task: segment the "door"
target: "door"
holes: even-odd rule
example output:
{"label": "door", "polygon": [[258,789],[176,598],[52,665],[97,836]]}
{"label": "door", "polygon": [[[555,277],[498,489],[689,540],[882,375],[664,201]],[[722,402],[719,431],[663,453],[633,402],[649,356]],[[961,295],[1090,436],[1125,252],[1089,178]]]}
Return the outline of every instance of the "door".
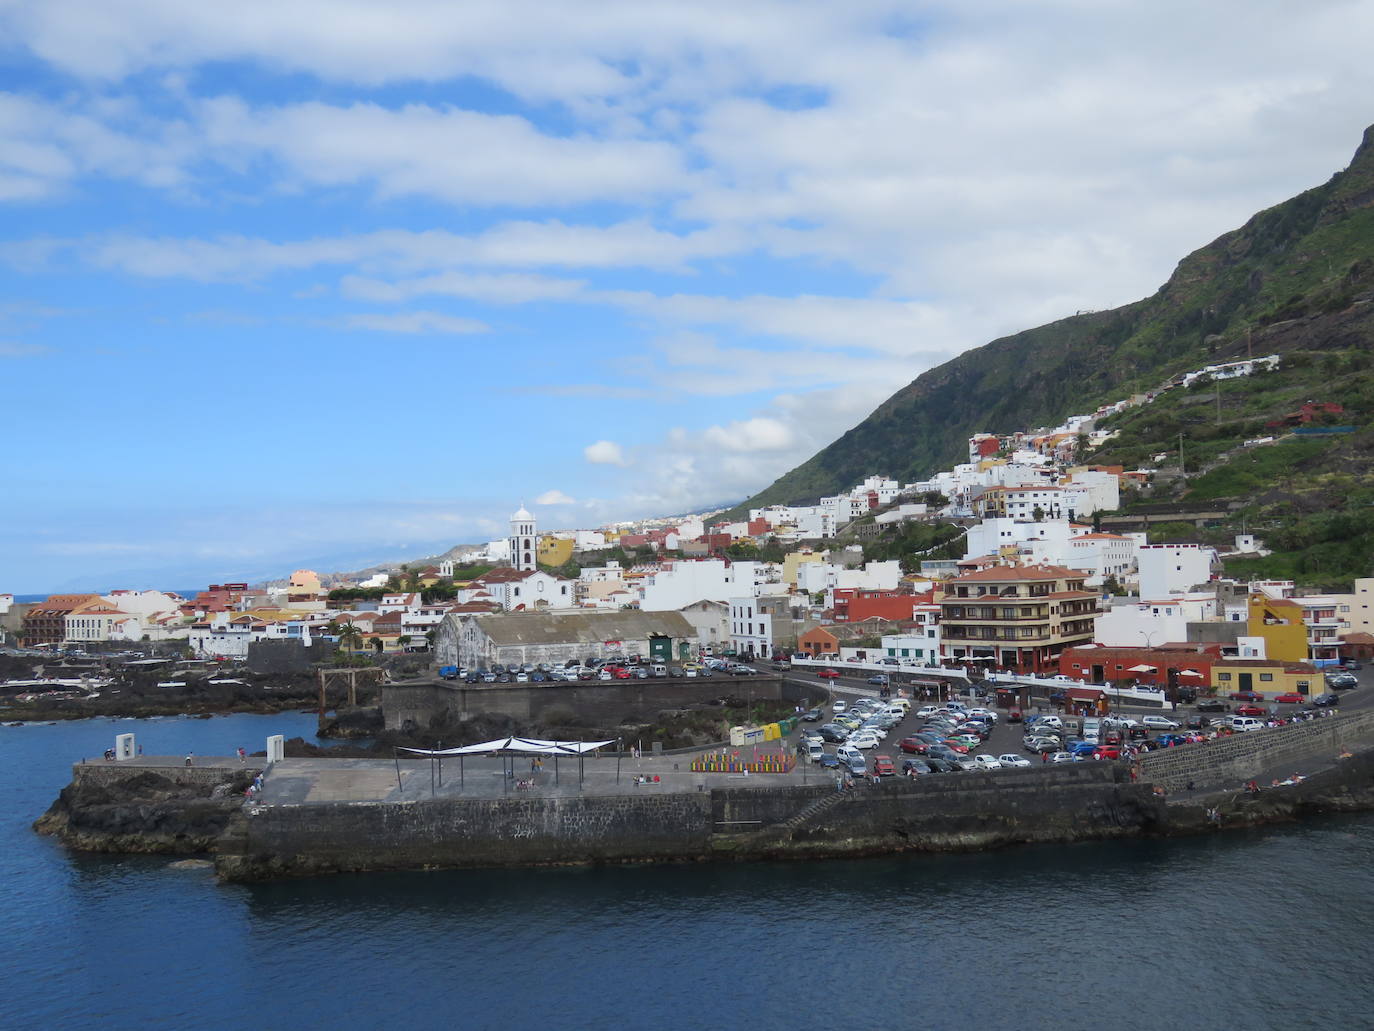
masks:
{"label": "door", "polygon": [[1240,690],[1247,691],[1253,690],[1253,673],[1241,672],[1239,675],[1239,684]]}
{"label": "door", "polygon": [[1101,665],[1093,665],[1091,668],[1091,675],[1093,683],[1101,684],[1105,683],[1105,666]]}

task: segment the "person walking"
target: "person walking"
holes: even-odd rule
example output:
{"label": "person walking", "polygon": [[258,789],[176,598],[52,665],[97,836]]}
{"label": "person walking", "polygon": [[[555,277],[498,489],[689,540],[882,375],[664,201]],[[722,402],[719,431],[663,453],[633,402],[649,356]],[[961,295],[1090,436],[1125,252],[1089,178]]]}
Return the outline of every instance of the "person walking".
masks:
{"label": "person walking", "polygon": [[188,752],[185,758],[184,763],[185,767],[189,768],[193,766],[193,753]]}

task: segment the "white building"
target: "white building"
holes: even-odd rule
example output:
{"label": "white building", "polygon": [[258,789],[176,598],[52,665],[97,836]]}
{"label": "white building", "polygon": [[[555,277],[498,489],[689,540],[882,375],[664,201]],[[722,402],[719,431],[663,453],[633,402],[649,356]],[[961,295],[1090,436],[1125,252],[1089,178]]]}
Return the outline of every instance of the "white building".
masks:
{"label": "white building", "polygon": [[722,560],[676,561],[666,564],[644,582],[641,608],[645,611],[676,611],[702,599],[725,602],[736,596],[754,596],[758,585],[766,581],[765,564],[743,560],[728,564]]}
{"label": "white building", "polygon": [[1137,547],[1136,558],[1139,574],[1139,590],[1141,599],[1161,599],[1188,592],[1193,586],[1209,582],[1216,554],[1213,548],[1197,544],[1144,544]]}
{"label": "white building", "polygon": [[1217,619],[1219,609],[1216,597],[1210,594],[1195,594],[1157,600],[1141,601],[1118,599],[1095,620],[1094,643],[1111,647],[1153,647],[1172,642],[1188,641],[1188,623]]}
{"label": "white building", "polygon": [[508,612],[537,609],[562,609],[575,607],[574,582],[539,570],[518,570],[504,568],[493,570],[479,578],[473,585],[482,587],[493,601]]}
{"label": "white building", "polygon": [[772,616],[761,610],[759,600],[753,596],[729,598],[730,637],[731,643],[737,654],[766,656],[772,654],[773,642]]}

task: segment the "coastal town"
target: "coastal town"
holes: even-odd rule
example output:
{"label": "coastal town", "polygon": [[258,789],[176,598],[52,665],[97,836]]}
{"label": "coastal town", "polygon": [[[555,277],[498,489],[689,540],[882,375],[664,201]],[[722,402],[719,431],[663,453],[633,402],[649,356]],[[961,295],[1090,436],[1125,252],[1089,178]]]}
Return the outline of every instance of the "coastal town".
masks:
{"label": "coastal town", "polygon": [[[1110,530],[1124,495],[1147,488],[1156,471],[1079,463],[1080,455],[1112,438],[1111,416],[1199,382],[1278,372],[1280,358],[1271,355],[1182,373],[1160,387],[1045,428],[969,437],[967,461],[911,484],[876,475],[816,504],[754,508],[727,519],[719,512],[581,528],[548,529],[523,505],[511,516],[509,536],[453,549],[441,558],[352,576],[298,570],[280,582],[212,584],[190,596],[143,588],[57,595],[25,602],[0,593],[2,643],[36,657],[89,650],[159,651],[193,661],[243,662],[255,650],[275,649],[320,662],[325,650],[354,658],[408,655],[471,683],[572,678],[557,667],[641,651],[659,661],[696,665],[706,659],[964,670],[1078,682],[1080,699],[1101,700],[1107,687],[1165,689],[1171,699],[1217,693],[1259,703],[1309,701],[1325,693],[1324,672],[1374,652],[1374,578],[1357,579],[1348,593],[1306,593],[1287,580],[1243,580],[1225,575],[1226,558],[1264,553],[1262,539],[1238,534],[1230,548],[1187,542],[1151,543],[1149,528]],[[44,692],[42,681],[24,680],[28,697]],[[52,692],[78,693],[65,683]]]}

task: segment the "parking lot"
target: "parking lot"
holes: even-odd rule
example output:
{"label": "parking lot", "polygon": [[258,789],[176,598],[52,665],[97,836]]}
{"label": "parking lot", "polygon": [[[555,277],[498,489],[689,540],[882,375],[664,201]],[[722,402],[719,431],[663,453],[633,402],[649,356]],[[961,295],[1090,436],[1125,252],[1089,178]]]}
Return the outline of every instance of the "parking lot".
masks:
{"label": "parking lot", "polygon": [[[1215,720],[1229,717],[1245,703],[1221,699],[1222,712],[1216,711],[1217,700],[1201,700],[1201,704],[1181,705],[1169,710],[1128,709],[1112,714],[1144,724],[1149,716],[1168,719],[1179,724],[1178,728],[1141,726],[1131,746],[1148,748],[1167,747],[1172,733],[1174,745],[1183,745],[1191,722],[1202,735],[1216,730]],[[953,691],[947,695],[969,710],[984,707],[998,716],[986,740],[970,748],[968,755],[1018,755],[1038,767],[1046,761],[1023,745],[1024,723],[1012,723],[1007,709],[997,709],[971,691]],[[867,772],[872,772],[874,756],[885,755],[892,759],[897,775],[902,775],[902,761],[909,756],[901,750],[900,741],[922,730],[927,720],[918,715],[926,705],[939,706],[939,702],[915,698],[907,715],[894,724],[876,746],[861,748]],[[868,684],[868,674],[825,678],[809,673],[789,673],[787,679],[826,688],[848,707],[863,700],[881,701],[881,685]],[[1357,709],[1369,704],[1374,695],[1369,689],[1369,670],[1356,671],[1357,688],[1342,688],[1337,695],[1340,708]],[[1264,704],[1260,724],[1273,717],[1286,721],[1308,712],[1319,714],[1330,710],[1303,704]],[[831,704],[825,704],[819,719],[801,723],[801,733],[814,733],[836,716]],[[1054,714],[1064,716],[1060,708],[1045,701],[1026,710],[1024,717]],[[1069,727],[1051,729],[1063,749],[1078,740]],[[838,742],[825,742],[822,750],[832,756],[840,746]],[[1131,734],[1123,728],[1123,739]]]}

